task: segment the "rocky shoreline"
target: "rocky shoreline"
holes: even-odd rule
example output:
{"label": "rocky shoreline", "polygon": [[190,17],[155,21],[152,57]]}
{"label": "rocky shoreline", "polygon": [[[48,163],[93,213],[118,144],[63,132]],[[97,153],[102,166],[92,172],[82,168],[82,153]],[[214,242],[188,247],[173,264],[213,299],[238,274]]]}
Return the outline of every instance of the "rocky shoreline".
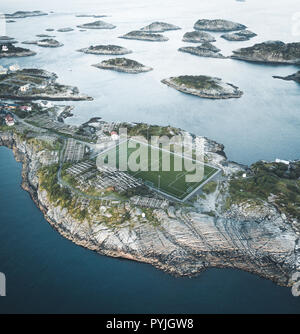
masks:
{"label": "rocky shoreline", "polygon": [[[16,159],[23,162],[22,181],[23,188],[28,192],[49,223],[63,236],[76,244],[94,251],[100,254],[148,263],[175,276],[193,276],[210,267],[241,269],[256,274],[273,281],[282,286],[288,286],[291,275],[299,264],[300,249],[299,244],[299,231],[295,232],[291,225],[286,223],[281,214],[270,206],[266,205],[258,210],[247,205],[234,207],[226,214],[213,216],[200,212],[195,208],[188,209],[171,207],[166,212],[162,210],[156,210],[152,213],[160,220],[160,225],[156,227],[150,224],[139,224],[132,228],[126,224],[117,229],[111,228],[101,224],[90,224],[86,222],[80,222],[69,216],[67,211],[60,207],[56,207],[48,201],[46,192],[40,188],[38,175],[38,170],[41,165],[34,147],[12,132],[0,132],[0,144],[13,149]],[[220,152],[220,145],[212,141],[207,140],[206,146],[210,151],[210,157],[222,165],[226,178],[238,171],[244,171],[243,167],[233,163],[225,163],[226,158],[215,152]],[[212,193],[207,199],[201,201],[202,209],[210,205]]]}

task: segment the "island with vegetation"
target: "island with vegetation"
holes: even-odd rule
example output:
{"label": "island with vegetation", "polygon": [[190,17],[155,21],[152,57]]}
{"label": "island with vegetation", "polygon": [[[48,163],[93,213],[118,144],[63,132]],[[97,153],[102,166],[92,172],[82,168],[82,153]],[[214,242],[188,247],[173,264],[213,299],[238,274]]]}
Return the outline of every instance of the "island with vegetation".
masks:
{"label": "island with vegetation", "polygon": [[155,41],[159,42],[168,41],[168,39],[167,37],[162,35],[163,34],[144,32],[146,31],[142,31],[136,30],[138,31],[132,31],[122,36],[120,36],[120,38],[127,39],[141,40],[148,41]]}
{"label": "island with vegetation", "polygon": [[31,68],[33,69],[22,69],[0,76],[0,98],[5,99],[34,100],[57,100],[55,101],[63,100],[69,101],[90,100],[93,98],[80,93],[77,87],[62,85],[56,82],[57,77],[56,74],[44,70]]}
{"label": "island with vegetation", "polygon": [[85,48],[80,49],[77,51],[89,54],[102,55],[123,55],[132,53],[132,51],[124,47],[115,45],[92,45],[91,47]]}
{"label": "island with vegetation", "polygon": [[112,24],[99,20],[97,21],[80,25],[77,25],[78,28],[87,29],[112,29],[116,28],[116,26]]}
{"label": "island with vegetation", "polygon": [[199,46],[195,47],[192,46],[184,47],[179,48],[178,51],[183,52],[190,53],[190,54],[202,57],[207,57],[214,58],[225,59],[226,57],[221,54],[219,49],[210,43],[208,42],[206,43],[204,43]]}
{"label": "island with vegetation", "polygon": [[233,51],[231,58],[236,59],[253,62],[269,63],[288,64],[300,64],[300,42],[292,43],[286,43],[279,41],[268,41],[266,42],[260,43],[250,47],[243,48]]}
{"label": "island with vegetation", "polygon": [[182,40],[185,42],[195,43],[214,42],[216,41],[215,37],[208,33],[203,31],[193,31],[191,32],[186,32],[184,35]]}
{"label": "island with vegetation", "polygon": [[245,25],[238,23],[222,19],[211,19],[213,20],[205,19],[199,19],[194,25],[194,29],[197,30],[203,30],[215,32],[228,32],[240,30],[243,30],[247,28]]}
{"label": "island with vegetation", "polygon": [[106,69],[135,74],[145,72],[151,71],[152,69],[153,68],[144,65],[134,60],[133,60],[126,58],[114,58],[106,60],[105,60],[100,63],[92,65],[93,66],[102,69]]}
{"label": "island with vegetation", "polygon": [[181,28],[175,25],[167,23],[161,22],[154,22],[140,29],[142,31],[148,32],[151,33],[159,33],[167,31],[176,30],[182,29]]}
{"label": "island with vegetation", "polygon": [[[152,136],[171,136],[186,134],[184,130],[172,127],[137,123],[107,122],[98,117],[78,126],[69,126],[57,118],[65,109],[55,105],[47,106],[29,101],[12,104],[8,101],[0,116],[0,144],[12,148],[17,160],[23,163],[22,184],[48,221],[61,235],[77,244],[100,254],[145,262],[176,276],[193,276],[210,267],[241,269],[261,276],[284,286],[290,286],[294,283],[290,279],[295,270],[299,270],[300,256],[299,244],[300,226],[300,161],[257,162],[249,167],[228,161],[224,152],[224,146],[207,138],[190,134],[194,139],[204,141],[204,162],[219,172],[196,193],[183,203],[153,189],[132,174],[115,169],[97,167],[95,158],[106,145],[121,145],[114,137],[123,128],[127,128],[128,140],[137,135]],[[5,124],[5,112],[15,119],[15,123]],[[143,174],[152,177],[151,172]]]}
{"label": "island with vegetation", "polygon": [[5,45],[1,45],[0,43],[0,58],[20,57],[24,57],[37,55],[36,54],[36,52],[30,50],[25,48],[17,47],[10,43],[6,43]]}
{"label": "island with vegetation", "polygon": [[240,91],[235,85],[229,83],[225,83],[219,78],[201,75],[196,76],[192,76],[184,75],[186,76],[172,77],[167,79],[163,79],[161,82],[184,93],[189,94],[195,95],[203,98],[216,99],[240,98],[244,92]]}

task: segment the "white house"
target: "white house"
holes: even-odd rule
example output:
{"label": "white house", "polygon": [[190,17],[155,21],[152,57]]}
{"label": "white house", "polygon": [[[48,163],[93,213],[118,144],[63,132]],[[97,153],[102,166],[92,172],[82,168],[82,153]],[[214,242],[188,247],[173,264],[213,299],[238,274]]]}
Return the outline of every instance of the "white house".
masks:
{"label": "white house", "polygon": [[9,51],[8,50],[8,47],[5,45],[2,46],[2,51],[5,52]]}
{"label": "white house", "polygon": [[38,104],[43,108],[52,108],[53,106],[53,104],[49,101],[42,101]]}
{"label": "white house", "polygon": [[29,90],[30,86],[30,84],[26,84],[22,86],[20,86],[19,90],[24,93],[25,92],[27,92]]}
{"label": "white house", "polygon": [[0,75],[6,75],[8,70],[2,66],[0,64]]}
{"label": "white house", "polygon": [[9,126],[13,126],[15,123],[14,119],[11,115],[7,115],[5,118],[6,125]]}
{"label": "white house", "polygon": [[289,161],[278,159],[276,159],[275,162],[278,163],[282,163],[286,165],[289,165],[291,163]]}
{"label": "white house", "polygon": [[112,131],[111,134],[111,139],[115,141],[119,139],[119,136],[117,132],[116,131]]}
{"label": "white house", "polygon": [[15,72],[20,70],[20,66],[18,64],[14,64],[14,65],[9,66],[9,70],[12,72]]}

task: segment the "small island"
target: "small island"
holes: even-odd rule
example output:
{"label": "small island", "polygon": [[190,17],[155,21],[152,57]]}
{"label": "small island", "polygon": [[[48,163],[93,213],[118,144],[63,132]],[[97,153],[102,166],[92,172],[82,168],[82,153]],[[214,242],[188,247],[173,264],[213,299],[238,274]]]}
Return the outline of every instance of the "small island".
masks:
{"label": "small island", "polygon": [[221,35],[221,38],[225,39],[229,41],[247,41],[254,37],[255,37],[258,35],[253,32],[249,30],[243,30],[236,32],[232,33],[228,33]]}
{"label": "small island", "polygon": [[25,41],[21,43],[24,44],[29,44],[36,45],[42,47],[47,47],[54,48],[63,46],[63,44],[54,39],[41,39],[43,40],[33,41]]}
{"label": "small island", "polygon": [[37,35],[36,36],[36,37],[43,38],[52,38],[56,36],[45,34],[39,34]]}
{"label": "small island", "polygon": [[176,30],[182,29],[181,28],[175,25],[167,23],[161,22],[154,22],[140,29],[142,31],[148,32],[151,33],[159,33],[167,31]]}
{"label": "small island", "polygon": [[15,71],[0,77],[0,98],[6,99],[31,100],[38,100],[42,99],[45,100],[68,101],[93,100],[92,98],[86,95],[80,94],[77,87],[62,85],[56,82],[57,76],[56,74],[40,69],[36,69],[24,69]]}
{"label": "small island", "polygon": [[283,77],[281,76],[273,76],[273,78],[280,79],[288,81],[294,81],[298,83],[300,83],[300,71],[299,71],[294,74]]}
{"label": "small island", "polygon": [[99,20],[97,21],[80,25],[77,25],[78,28],[89,29],[112,29],[116,28],[116,26],[112,24]]}
{"label": "small island", "polygon": [[195,95],[203,98],[216,99],[240,98],[244,92],[240,91],[235,85],[229,83],[225,83],[219,78],[201,75],[197,76],[192,76],[184,75],[186,76],[172,77],[167,79],[163,79],[162,82],[163,83],[184,93]]}
{"label": "small island", "polygon": [[217,58],[223,59],[227,58],[220,53],[219,54],[220,49],[217,48],[213,45],[207,42],[208,43],[203,43],[202,45],[195,47],[190,46],[188,47],[182,47],[178,49],[178,51],[183,52],[190,53],[190,54],[202,57],[204,57]]}
{"label": "small island", "polygon": [[286,43],[279,41],[269,41],[260,43],[250,47],[243,48],[233,51],[231,58],[236,59],[253,62],[269,63],[288,64],[300,64],[300,43]]}
{"label": "small island", "polygon": [[168,41],[168,38],[160,34],[144,32],[145,31],[140,31],[136,30],[138,31],[132,31],[122,36],[120,36],[120,38],[127,39],[141,40],[148,41],[158,41],[156,42]]}
{"label": "small island", "polygon": [[186,32],[183,37],[182,41],[186,42],[195,43],[211,42],[215,42],[217,40],[212,35],[206,32],[200,31],[194,31],[190,32]]}
{"label": "small island", "polygon": [[9,43],[5,45],[0,45],[0,58],[18,57],[22,57],[33,56],[37,54],[35,52],[25,48],[17,47],[10,43]]}
{"label": "small island", "polygon": [[215,19],[211,20],[205,19],[199,19],[194,25],[194,29],[197,30],[205,30],[215,32],[227,32],[241,30],[248,28],[245,25],[238,23],[226,20],[220,19]]}
{"label": "small island", "polygon": [[5,14],[5,17],[10,19],[14,18],[13,19],[25,18],[29,17],[42,16],[47,15],[49,14],[41,11],[16,11],[15,13],[11,14]]}
{"label": "small island", "polygon": [[151,71],[153,69],[150,67],[148,67],[136,61],[126,58],[112,58],[114,59],[110,59],[102,61],[101,63],[92,65],[92,66],[103,69],[115,70],[116,71],[130,73],[134,74]]}
{"label": "small island", "polygon": [[82,18],[90,18],[88,17],[93,18],[98,18],[107,17],[107,15],[101,15],[85,14],[79,14],[75,15],[75,17]]}
{"label": "small island", "polygon": [[69,27],[65,27],[67,28],[63,28],[57,29],[57,32],[69,32],[74,31],[74,29]]}
{"label": "small island", "polygon": [[7,43],[14,44],[18,43],[13,37],[5,36],[0,36],[0,45],[6,44]]}
{"label": "small island", "polygon": [[113,45],[98,45],[94,46],[92,45],[91,47],[79,49],[78,51],[81,52],[88,54],[103,55],[123,55],[132,53],[132,51],[125,48],[121,46]]}

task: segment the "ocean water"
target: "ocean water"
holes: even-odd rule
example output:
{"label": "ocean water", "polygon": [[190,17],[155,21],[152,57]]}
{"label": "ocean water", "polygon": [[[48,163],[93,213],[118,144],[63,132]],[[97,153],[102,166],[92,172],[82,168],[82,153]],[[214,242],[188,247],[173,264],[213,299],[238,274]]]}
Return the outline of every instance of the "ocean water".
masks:
{"label": "ocean water", "polygon": [[[245,1],[223,0],[197,1],[165,0],[141,1],[137,0],[75,1],[1,0],[0,12],[10,13],[19,10],[36,10],[55,11],[50,16],[22,19],[7,25],[6,34],[22,41],[35,39],[35,34],[46,33],[45,28],[73,27],[75,31],[67,33],[51,32],[65,47],[54,49],[44,49],[33,45],[27,46],[39,53],[34,57],[0,60],[0,65],[8,65],[16,62],[23,67],[40,67],[57,73],[60,82],[78,86],[81,92],[94,97],[94,101],[70,103],[75,106],[73,118],[68,119],[68,123],[79,124],[94,116],[116,121],[142,121],[154,124],[177,126],[199,135],[204,135],[225,145],[225,150],[229,159],[248,164],[261,159],[299,159],[300,130],[300,112],[299,108],[300,88],[296,83],[273,79],[271,75],[289,75],[299,70],[296,66],[281,66],[254,64],[227,59],[207,59],[177,52],[178,47],[190,44],[181,42],[184,32],[192,30],[194,22],[200,18],[225,18],[245,24],[259,36],[247,42],[229,42],[222,39],[216,33],[217,45],[225,55],[230,55],[232,50],[266,40],[299,41],[300,36],[295,33],[295,14],[300,12],[300,3],[296,0]],[[20,188],[20,164],[15,162],[11,151],[0,147],[0,271],[7,275],[7,297],[0,297],[0,312],[44,312],[141,313],[145,312],[194,313],[241,313],[300,312],[300,300],[292,296],[290,289],[279,287],[271,282],[241,271],[211,269],[204,272],[197,278],[174,278],[148,265],[123,260],[104,257],[75,245],[62,237],[50,227],[25,191]],[[218,101],[206,100],[183,94],[160,83],[163,78],[184,74],[203,74],[217,76],[240,87],[245,95],[240,99]],[[134,51],[129,57],[155,69],[151,72],[137,75],[125,74],[102,70],[89,66],[109,57],[81,54],[76,49],[99,43],[122,45]],[[138,28],[157,20],[172,23],[181,26],[182,30],[166,32],[170,40],[163,43],[124,40],[117,37],[127,32]],[[79,32],[75,25],[94,21],[94,18],[76,18],[75,14],[82,13],[108,14],[103,20],[115,24],[118,28],[111,30],[94,30]]]}

